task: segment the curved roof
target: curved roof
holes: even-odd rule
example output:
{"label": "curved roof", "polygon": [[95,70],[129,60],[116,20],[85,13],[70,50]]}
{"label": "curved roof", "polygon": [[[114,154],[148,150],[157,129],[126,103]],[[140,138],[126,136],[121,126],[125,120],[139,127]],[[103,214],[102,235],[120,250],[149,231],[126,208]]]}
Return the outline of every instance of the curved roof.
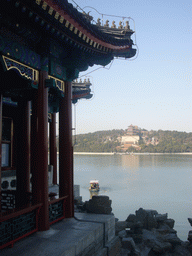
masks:
{"label": "curved roof", "polygon": [[87,48],[93,49],[94,51],[107,54],[111,53],[115,56],[128,57],[126,58],[132,57],[136,54],[136,49],[132,49],[133,42],[130,37],[134,32],[129,27],[125,27],[120,29],[104,27],[97,25],[91,24],[89,15],[78,12],[71,3],[70,5],[67,0],[36,0],[36,5],[42,9],[41,15],[45,15],[58,29],[57,33],[63,33],[69,37],[72,43],[76,43]]}

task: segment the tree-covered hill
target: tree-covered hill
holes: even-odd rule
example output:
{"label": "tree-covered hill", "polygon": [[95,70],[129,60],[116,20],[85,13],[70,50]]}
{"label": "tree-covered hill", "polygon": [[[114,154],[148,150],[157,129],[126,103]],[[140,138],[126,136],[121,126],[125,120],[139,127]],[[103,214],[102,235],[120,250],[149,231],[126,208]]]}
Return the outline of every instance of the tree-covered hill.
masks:
{"label": "tree-covered hill", "polygon": [[150,131],[148,137],[152,138],[153,137],[158,138],[159,142],[159,144],[158,145],[154,145],[150,144],[149,145],[143,144],[139,145],[141,146],[141,152],[148,152],[167,153],[171,153],[188,152],[192,152],[192,133],[181,132],[175,131],[167,131],[159,130],[157,131]]}
{"label": "tree-covered hill", "polygon": [[[139,142],[141,150],[137,151],[134,147],[128,148],[127,152],[148,152],[167,153],[188,152],[192,152],[192,133],[181,132],[175,131],[165,131],[161,130],[155,131],[148,131],[144,130],[146,138],[146,131],[148,140],[155,137],[159,142],[156,146],[150,143],[143,142],[145,141],[142,137],[142,130],[140,134],[141,138]],[[107,131],[100,131],[92,133],[84,134],[77,135],[73,137],[74,145],[74,151],[77,152],[118,152],[116,147],[121,145],[120,138],[127,133],[125,130],[109,130]]]}
{"label": "tree-covered hill", "polygon": [[122,136],[125,132],[124,130],[111,130],[107,131],[100,131],[92,133],[76,135],[77,136],[73,137],[74,141],[74,151],[79,152],[115,152],[118,145],[120,145],[120,142],[118,141],[118,137]]}

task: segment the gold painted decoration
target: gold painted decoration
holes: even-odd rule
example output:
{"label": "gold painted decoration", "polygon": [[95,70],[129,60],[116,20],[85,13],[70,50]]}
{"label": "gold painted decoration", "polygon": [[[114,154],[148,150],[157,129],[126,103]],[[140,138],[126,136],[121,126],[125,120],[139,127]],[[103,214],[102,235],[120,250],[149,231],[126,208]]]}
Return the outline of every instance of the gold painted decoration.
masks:
{"label": "gold painted decoration", "polygon": [[47,3],[45,2],[44,1],[42,7],[45,11],[47,7]]}
{"label": "gold painted decoration", "polygon": [[86,35],[83,35],[83,40],[87,39],[86,38]]}
{"label": "gold painted decoration", "polygon": [[75,35],[76,33],[77,35],[78,30],[76,27],[74,30]]}
{"label": "gold painted decoration", "polygon": [[61,16],[59,20],[60,23],[63,23],[64,19],[65,18]]}
{"label": "gold painted decoration", "polygon": [[79,37],[83,36],[82,35],[82,32],[80,30],[79,32]]}
{"label": "gold painted decoration", "polygon": [[38,83],[39,78],[39,74],[38,70],[35,69],[28,66],[24,64],[14,60],[5,56],[2,56],[6,69],[7,70],[14,69],[18,70],[21,76],[25,76],[24,77],[33,81],[37,81]]}
{"label": "gold painted decoration", "polygon": [[41,0],[36,0],[36,2],[39,6],[41,2]]}
{"label": "gold painted decoration", "polygon": [[74,27],[73,24],[70,24],[70,29],[69,27],[70,31],[72,31]]}
{"label": "gold painted decoration", "polygon": [[70,21],[66,21],[65,26],[66,27],[68,28],[70,23],[68,22]]}
{"label": "gold painted decoration", "polygon": [[50,76],[49,74],[48,78],[50,79],[51,78],[55,80],[56,87],[60,90],[64,92],[65,92],[64,81],[54,77],[55,76]]}
{"label": "gold painted decoration", "polygon": [[55,14],[55,19],[58,19],[59,17],[59,13],[57,11]]}
{"label": "gold painted decoration", "polygon": [[50,7],[48,12],[51,16],[52,15],[54,10],[52,9],[54,8]]}

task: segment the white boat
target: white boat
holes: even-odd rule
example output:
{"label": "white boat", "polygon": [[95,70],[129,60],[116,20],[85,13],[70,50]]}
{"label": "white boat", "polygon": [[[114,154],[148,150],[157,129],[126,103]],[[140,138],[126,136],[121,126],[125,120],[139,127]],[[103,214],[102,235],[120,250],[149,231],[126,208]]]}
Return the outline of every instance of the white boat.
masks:
{"label": "white boat", "polygon": [[90,184],[89,191],[92,192],[98,192],[100,189],[99,185],[99,181],[97,180],[90,180]]}

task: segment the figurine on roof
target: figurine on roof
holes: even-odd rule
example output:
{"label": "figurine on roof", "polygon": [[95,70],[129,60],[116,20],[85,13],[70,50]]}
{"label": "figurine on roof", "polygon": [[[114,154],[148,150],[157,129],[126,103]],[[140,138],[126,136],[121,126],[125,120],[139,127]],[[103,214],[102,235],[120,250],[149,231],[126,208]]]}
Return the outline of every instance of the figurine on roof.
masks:
{"label": "figurine on roof", "polygon": [[111,28],[116,28],[115,21],[112,21],[112,25]]}

